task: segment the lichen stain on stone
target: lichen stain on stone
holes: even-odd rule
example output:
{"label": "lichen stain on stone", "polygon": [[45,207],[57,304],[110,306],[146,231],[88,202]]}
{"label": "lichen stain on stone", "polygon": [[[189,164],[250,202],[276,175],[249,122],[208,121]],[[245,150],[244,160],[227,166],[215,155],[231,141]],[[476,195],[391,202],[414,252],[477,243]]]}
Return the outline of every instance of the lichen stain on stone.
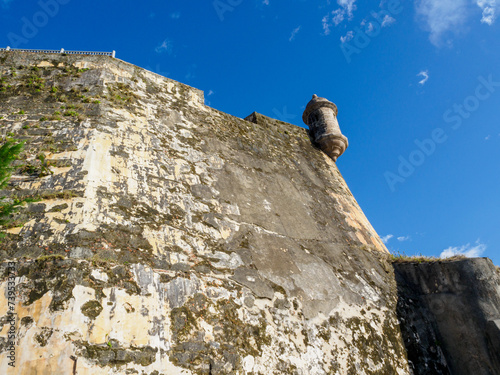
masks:
{"label": "lichen stain on stone", "polygon": [[102,312],[103,308],[101,304],[96,300],[92,300],[94,301],[89,301],[84,304],[81,308],[82,314],[86,316],[91,319],[94,319]]}

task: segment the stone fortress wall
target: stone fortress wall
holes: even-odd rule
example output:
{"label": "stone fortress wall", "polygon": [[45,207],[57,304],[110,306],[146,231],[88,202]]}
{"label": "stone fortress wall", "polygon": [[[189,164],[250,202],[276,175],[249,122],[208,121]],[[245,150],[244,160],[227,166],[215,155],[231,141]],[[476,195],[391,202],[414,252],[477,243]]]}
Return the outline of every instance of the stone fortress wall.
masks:
{"label": "stone fortress wall", "polygon": [[[427,336],[441,331],[438,320],[430,331],[409,316],[405,287],[417,294],[413,281],[397,264],[395,272],[388,251],[354,199],[333,160],[346,150],[348,139],[334,128],[330,158],[304,129],[254,113],[244,121],[204,105],[203,92],[111,57],[0,52],[0,130],[3,136],[26,139],[25,150],[5,195],[36,199],[18,214],[0,245],[2,271],[13,261],[16,265],[16,368],[8,367],[7,293],[0,294],[0,373],[17,374],[418,374],[419,363],[436,364],[451,358],[446,350],[417,361],[407,342],[415,342],[413,326]],[[487,326],[494,333],[496,286],[500,280],[493,265],[486,284],[476,275],[478,291],[485,284],[491,294]],[[474,354],[489,356],[485,370],[497,366],[488,351],[496,338],[492,332],[489,342]],[[4,276],[1,291],[7,290],[7,280]]]}

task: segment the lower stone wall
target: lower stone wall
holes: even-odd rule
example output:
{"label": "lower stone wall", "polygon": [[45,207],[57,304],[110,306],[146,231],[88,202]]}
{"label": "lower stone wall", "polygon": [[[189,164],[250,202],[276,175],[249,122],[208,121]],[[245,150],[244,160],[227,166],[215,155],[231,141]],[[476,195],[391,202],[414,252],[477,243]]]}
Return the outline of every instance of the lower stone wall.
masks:
{"label": "lower stone wall", "polygon": [[[298,293],[286,289],[249,270],[226,275],[207,265],[202,265],[188,272],[153,269],[139,264],[121,265],[98,261],[51,256],[33,260],[17,260],[15,266],[17,296],[15,306],[15,367],[9,367],[9,346],[7,340],[9,330],[7,293],[0,293],[0,374],[149,374],[272,374],[409,374],[407,362],[395,311],[396,298],[394,276],[389,267],[382,267],[377,251],[374,256],[363,250],[352,249],[348,259],[334,258],[315,264],[321,274],[306,300]],[[333,286],[328,264],[335,259],[338,264],[337,285],[330,292],[338,296],[322,302],[323,288]],[[351,270],[377,263],[381,266],[365,272]],[[6,279],[0,285],[2,291],[8,290]],[[6,262],[0,271],[6,271]]]}
{"label": "lower stone wall", "polygon": [[500,271],[488,258],[478,258],[453,261],[414,263],[395,263],[394,267],[398,289],[398,314],[411,368],[415,374],[424,374],[483,375],[500,374],[500,333],[499,329],[500,309]]}

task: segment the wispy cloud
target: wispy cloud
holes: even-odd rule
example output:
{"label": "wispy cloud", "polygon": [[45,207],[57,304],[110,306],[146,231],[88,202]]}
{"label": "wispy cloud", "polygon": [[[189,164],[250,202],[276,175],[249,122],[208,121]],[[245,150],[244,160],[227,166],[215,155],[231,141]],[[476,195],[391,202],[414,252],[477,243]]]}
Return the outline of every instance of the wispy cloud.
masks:
{"label": "wispy cloud", "polygon": [[342,22],[345,18],[345,13],[344,9],[340,8],[331,13],[332,21],[335,26],[336,26]]}
{"label": "wispy cloud", "polygon": [[466,22],[469,16],[474,14],[474,5],[478,6],[482,11],[482,15],[481,22],[489,25],[493,25],[500,10],[500,0],[416,0],[416,9],[417,15],[422,27],[430,32],[429,39],[435,46],[440,47],[444,44],[451,45],[449,34],[458,34],[467,29]]}
{"label": "wispy cloud", "polygon": [[365,27],[365,32],[369,34],[373,32],[374,28],[374,26],[372,22],[368,22],[365,20],[363,20],[360,25]]}
{"label": "wispy cloud", "polygon": [[418,83],[423,86],[428,80],[429,78],[428,70],[424,70],[426,71],[422,71],[417,74],[417,77],[423,77]]}
{"label": "wispy cloud", "polygon": [[392,24],[396,21],[394,18],[389,15],[385,15],[385,17],[383,19],[381,26],[384,27],[390,26]]}
{"label": "wispy cloud", "polygon": [[416,3],[416,11],[422,27],[430,32],[429,38],[432,44],[439,47],[443,46],[443,39],[446,34],[460,32],[461,28],[465,22],[467,17],[468,0],[418,0]]}
{"label": "wispy cloud", "polygon": [[390,239],[394,237],[392,234],[388,234],[388,235],[381,237],[382,242],[385,244],[387,244]]}
{"label": "wispy cloud", "polygon": [[439,258],[447,258],[458,255],[462,255],[468,257],[478,257],[483,254],[487,247],[486,245],[481,243],[478,239],[472,246],[470,243],[462,246],[456,247],[450,247],[442,251]]}
{"label": "wispy cloud", "polygon": [[171,40],[167,39],[166,39],[158,45],[155,49],[156,52],[159,53],[166,53],[170,55],[173,51],[173,43]]}
{"label": "wispy cloud", "polygon": [[410,240],[411,237],[409,236],[399,236],[401,237],[397,237],[397,240],[401,242],[407,241]]}
{"label": "wispy cloud", "polygon": [[293,30],[289,39],[290,42],[294,40],[296,35],[297,35],[297,34],[301,29],[301,25],[299,26]]}
{"label": "wispy cloud", "polygon": [[356,10],[356,6],[355,4],[356,0],[337,0],[338,5],[345,11],[348,17],[348,19],[352,19],[353,15],[353,11]]}
{"label": "wispy cloud", "polygon": [[327,15],[323,17],[322,22],[323,31],[324,35],[329,35],[330,33],[330,26],[331,28],[330,19],[330,14],[327,14]]}
{"label": "wispy cloud", "polygon": [[337,4],[341,7],[331,12],[330,12],[322,18],[322,23],[323,31],[325,35],[329,35],[331,27],[338,25],[346,19],[350,20],[354,17],[354,12],[356,9],[356,0],[337,0]]}
{"label": "wispy cloud", "polygon": [[497,13],[496,13],[500,5],[496,3],[496,0],[476,0],[476,4],[482,9],[482,17],[481,22],[486,24],[491,25],[493,24],[496,18]]}
{"label": "wispy cloud", "polygon": [[269,5],[269,0],[263,0],[263,4],[265,5]]}
{"label": "wispy cloud", "polygon": [[353,31],[348,31],[345,36],[341,36],[340,39],[341,43],[345,43],[348,42],[353,39],[354,35]]}
{"label": "wispy cloud", "polygon": [[491,135],[489,135],[485,137],[486,142],[487,141],[491,139]]}
{"label": "wispy cloud", "polygon": [[172,13],[171,12],[170,17],[172,19],[179,19],[181,17],[181,13],[177,11]]}

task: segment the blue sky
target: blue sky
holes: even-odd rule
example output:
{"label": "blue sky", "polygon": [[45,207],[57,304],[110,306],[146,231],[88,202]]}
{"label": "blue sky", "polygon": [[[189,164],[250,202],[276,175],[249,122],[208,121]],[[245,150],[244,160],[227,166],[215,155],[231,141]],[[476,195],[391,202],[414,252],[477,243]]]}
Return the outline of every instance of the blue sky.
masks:
{"label": "blue sky", "polygon": [[78,50],[117,51],[118,58],[204,90],[208,105],[242,118],[254,111],[304,127],[300,116],[313,93],[337,103],[341,128],[351,144],[338,161],[338,166],[362,208],[391,251],[436,256],[463,253],[473,256],[487,256],[500,266],[500,167],[500,18],[500,0],[417,0],[413,1],[313,0],[273,0],[149,1],[141,3],[123,0],[92,1],[60,0],[34,1],[0,0],[0,46]]}

